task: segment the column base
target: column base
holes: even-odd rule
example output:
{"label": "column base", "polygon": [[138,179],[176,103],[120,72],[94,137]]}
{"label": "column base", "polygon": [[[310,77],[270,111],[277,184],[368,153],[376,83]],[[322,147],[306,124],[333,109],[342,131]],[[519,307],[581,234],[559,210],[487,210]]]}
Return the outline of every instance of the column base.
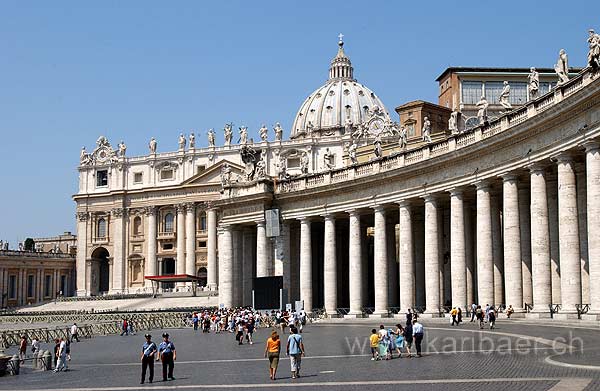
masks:
{"label": "column base", "polygon": [[435,318],[444,317],[442,316],[444,315],[439,312],[425,312],[420,314],[419,315],[418,313],[417,318]]}
{"label": "column base", "polygon": [[555,313],[553,317],[553,319],[560,320],[577,320],[578,318],[578,314],[575,312],[561,312],[559,313]]}
{"label": "column base", "polygon": [[354,319],[363,318],[365,317],[363,313],[359,312],[355,313],[351,313],[344,315],[344,319]]}
{"label": "column base", "polygon": [[326,313],[325,313],[328,318],[338,318],[341,316],[336,312],[338,311],[326,311]]}
{"label": "column base", "polygon": [[369,318],[389,318],[389,316],[388,312],[378,311],[368,315]]}
{"label": "column base", "polygon": [[88,296],[88,292],[85,290],[77,290],[76,292],[76,296],[79,297],[83,297]]}
{"label": "column base", "polygon": [[599,321],[600,319],[600,313],[587,313],[581,315],[581,320],[588,321]]}
{"label": "column base", "polygon": [[552,317],[551,316],[550,312],[544,312],[538,311],[540,312],[533,311],[532,312],[526,313],[525,316],[526,319],[549,319]]}

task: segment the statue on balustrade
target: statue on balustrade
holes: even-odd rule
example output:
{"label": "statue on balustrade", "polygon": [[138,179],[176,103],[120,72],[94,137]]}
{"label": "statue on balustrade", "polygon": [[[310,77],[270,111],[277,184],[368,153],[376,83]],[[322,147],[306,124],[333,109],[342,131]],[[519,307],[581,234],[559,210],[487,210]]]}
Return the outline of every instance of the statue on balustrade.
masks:
{"label": "statue on balustrade", "polygon": [[245,181],[251,181],[254,179],[257,159],[256,155],[257,151],[250,145],[246,144],[241,147],[240,152],[241,159],[245,166]]}
{"label": "statue on balustrade", "polygon": [[347,116],[344,128],[344,134],[350,135],[354,132],[353,131],[354,126],[352,121],[349,116],[348,118]]}
{"label": "statue on balustrade", "polygon": [[539,91],[539,74],[534,67],[530,67],[530,73],[528,76],[528,89],[529,99],[532,100],[537,98]]}
{"label": "statue on balustrade", "polygon": [[185,149],[186,143],[186,139],[182,132],[179,137],[178,144],[178,149],[181,151]]}
{"label": "statue on balustrade", "polygon": [[224,163],[221,169],[221,185],[222,187],[229,186],[231,183],[231,169],[228,163]]}
{"label": "statue on balustrade", "polygon": [[355,140],[352,140],[352,144],[350,145],[348,149],[348,154],[352,165],[353,164],[354,165],[358,163],[357,156],[357,144]]}
{"label": "statue on balustrade", "polygon": [[304,174],[308,174],[309,170],[309,159],[308,155],[306,151],[304,151],[302,152],[301,161],[301,173]]}
{"label": "statue on balustrade", "polygon": [[242,145],[246,145],[248,140],[247,126],[243,126],[239,128],[239,136],[240,134],[239,143]]}
{"label": "statue on balustrade", "polygon": [[480,125],[485,125],[486,122],[487,124],[488,119],[487,114],[487,110],[489,106],[489,104],[485,96],[481,96],[481,99],[477,102],[476,106],[478,109],[477,116]]}
{"label": "statue on balustrade", "polygon": [[151,154],[155,154],[157,150],[157,142],[153,136],[150,140],[149,145],[149,150]]}
{"label": "statue on balustrade", "polygon": [[333,157],[329,149],[329,147],[327,147],[324,153],[324,155],[323,157],[325,169],[330,170],[334,169],[334,165],[332,161],[333,159]]}
{"label": "statue on balustrade", "polygon": [[375,135],[375,138],[373,143],[374,147],[374,153],[376,158],[381,158],[382,156],[381,137],[381,133],[379,133]]}
{"label": "statue on balustrade", "polygon": [[192,131],[189,136],[189,148],[191,149],[195,149],[195,135]]}
{"label": "statue on balustrade", "polygon": [[287,172],[287,165],[286,160],[284,156],[280,154],[278,160],[277,165],[277,169],[278,177],[279,181],[286,181],[290,179],[290,175]]}
{"label": "statue on balustrade", "polygon": [[266,177],[266,170],[267,166],[265,157],[266,153],[267,152],[263,150],[260,156],[260,158],[256,164],[256,174],[255,176],[258,180],[267,178]]}
{"label": "statue on balustrade", "polygon": [[125,157],[127,148],[123,140],[122,139],[118,145],[119,156],[121,157]]}
{"label": "statue on balustrade", "polygon": [[407,146],[407,133],[406,128],[405,126],[401,126],[399,133],[398,143],[401,150],[405,149]]}
{"label": "statue on balustrade", "polygon": [[596,73],[600,68],[600,35],[595,33],[594,29],[589,29],[589,37],[587,41],[589,45],[589,49],[587,59],[588,66],[590,66],[594,72],[594,77]]}
{"label": "statue on balustrade", "polygon": [[80,165],[83,166],[89,165],[92,164],[93,160],[91,155],[87,153],[85,146],[83,146],[80,153]]}
{"label": "statue on balustrade", "polygon": [[499,98],[499,102],[502,107],[507,110],[511,110],[512,106],[509,101],[510,93],[510,86],[508,82],[509,81],[504,81],[503,84],[503,88],[500,94]]}
{"label": "statue on balustrade", "polygon": [[209,147],[214,147],[215,145],[215,133],[214,129],[210,128],[208,132],[208,141]]}
{"label": "statue on balustrade", "polygon": [[280,141],[282,140],[283,130],[279,122],[277,122],[274,128],[275,137],[276,141]]}
{"label": "statue on balustrade", "polygon": [[312,136],[314,128],[314,126],[310,120],[309,120],[307,125],[306,126],[307,133]]}
{"label": "statue on balustrade", "polygon": [[428,117],[424,117],[424,121],[422,129],[422,141],[424,141],[430,143],[432,142],[431,135],[430,137],[431,129],[431,124]]}
{"label": "statue on balustrade", "polygon": [[267,141],[268,137],[268,128],[263,124],[259,130],[259,135],[261,139],[263,142]]}
{"label": "statue on balustrade", "polygon": [[232,137],[232,132],[233,134],[232,128],[233,124],[231,123],[227,123],[224,128],[224,132],[225,146],[229,146],[231,145]]}
{"label": "statue on balustrade", "polygon": [[569,75],[568,58],[565,50],[561,49],[559,52],[559,57],[557,63],[554,68],[559,78],[557,85],[561,85],[565,83],[569,80]]}
{"label": "statue on balustrade", "polygon": [[449,131],[453,134],[458,134],[459,132],[458,126],[459,118],[459,112],[455,109],[453,109],[449,119]]}

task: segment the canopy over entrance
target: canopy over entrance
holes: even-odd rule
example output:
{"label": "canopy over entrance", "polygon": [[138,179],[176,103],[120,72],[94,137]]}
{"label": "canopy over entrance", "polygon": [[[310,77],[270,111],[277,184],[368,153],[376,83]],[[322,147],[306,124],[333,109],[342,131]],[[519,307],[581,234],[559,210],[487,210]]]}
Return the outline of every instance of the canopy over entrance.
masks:
{"label": "canopy over entrance", "polygon": [[155,288],[155,281],[156,283],[156,288],[158,288],[158,283],[163,282],[171,282],[175,283],[180,282],[192,282],[192,288],[193,296],[196,296],[196,292],[197,282],[200,281],[201,277],[185,274],[175,274],[171,275],[146,276],[144,278],[153,282],[152,286],[154,295],[156,293]]}

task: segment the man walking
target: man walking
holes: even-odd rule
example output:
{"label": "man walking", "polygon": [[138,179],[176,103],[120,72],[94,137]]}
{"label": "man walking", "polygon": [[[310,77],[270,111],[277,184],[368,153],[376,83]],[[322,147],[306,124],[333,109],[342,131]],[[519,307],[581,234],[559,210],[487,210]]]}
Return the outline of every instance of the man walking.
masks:
{"label": "man walking", "polygon": [[62,370],[66,371],[68,370],[67,363],[67,355],[66,342],[63,337],[62,339],[61,337],[57,353],[57,363],[54,372],[58,372]]}
{"label": "man walking", "polygon": [[422,357],[421,350],[421,345],[424,335],[424,329],[421,323],[420,323],[415,319],[413,322],[413,335],[415,342],[417,354],[417,357]]}
{"label": "man walking", "polygon": [[302,336],[298,332],[297,328],[293,325],[290,329],[291,333],[288,338],[286,351],[288,356],[290,357],[291,368],[292,378],[294,379],[300,376],[299,372],[301,368],[301,358],[305,353]]}
{"label": "man walking", "polygon": [[162,369],[163,381],[167,381],[167,376],[169,380],[176,380],[173,376],[174,364],[175,359],[176,361],[176,352],[174,344],[169,340],[169,334],[167,333],[162,334],[163,340],[158,348],[159,357],[162,362]]}
{"label": "man walking", "polygon": [[79,342],[78,335],[78,328],[75,322],[71,327],[70,331],[71,333],[71,337],[70,341],[73,342],[74,338],[77,342]]}
{"label": "man walking", "polygon": [[157,351],[157,347],[155,343],[151,341],[151,337],[150,333],[145,335],[146,341],[142,347],[141,353],[142,369],[141,380],[140,384],[144,384],[146,372],[147,368],[149,368],[149,383],[153,383],[154,371],[154,365],[155,355]]}
{"label": "man walking", "polygon": [[474,302],[471,306],[471,318],[470,322],[474,322],[476,314],[477,305]]}

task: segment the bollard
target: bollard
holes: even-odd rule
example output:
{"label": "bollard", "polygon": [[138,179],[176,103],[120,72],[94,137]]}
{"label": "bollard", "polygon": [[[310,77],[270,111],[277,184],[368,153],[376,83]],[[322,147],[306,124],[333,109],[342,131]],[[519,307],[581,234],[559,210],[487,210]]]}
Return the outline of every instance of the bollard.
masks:
{"label": "bollard", "polygon": [[34,370],[38,369],[38,355],[39,351],[37,351],[33,353],[32,358],[32,367]]}
{"label": "bollard", "polygon": [[45,370],[52,370],[52,356],[50,352],[50,351],[47,350],[43,352],[43,362]]}
{"label": "bollard", "polygon": [[20,369],[20,361],[18,356],[14,354],[10,361],[12,365],[13,375],[19,375]]}

